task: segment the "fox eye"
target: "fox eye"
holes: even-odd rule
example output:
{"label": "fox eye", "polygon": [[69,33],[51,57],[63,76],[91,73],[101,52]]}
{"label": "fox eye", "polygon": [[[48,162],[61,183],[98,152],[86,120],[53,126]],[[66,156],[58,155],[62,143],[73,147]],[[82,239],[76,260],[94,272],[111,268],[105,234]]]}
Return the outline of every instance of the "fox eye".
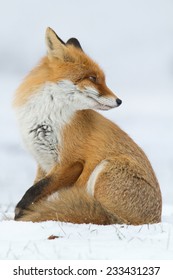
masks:
{"label": "fox eye", "polygon": [[88,76],[89,80],[95,83],[97,82],[97,80],[96,76],[89,76],[89,78]]}

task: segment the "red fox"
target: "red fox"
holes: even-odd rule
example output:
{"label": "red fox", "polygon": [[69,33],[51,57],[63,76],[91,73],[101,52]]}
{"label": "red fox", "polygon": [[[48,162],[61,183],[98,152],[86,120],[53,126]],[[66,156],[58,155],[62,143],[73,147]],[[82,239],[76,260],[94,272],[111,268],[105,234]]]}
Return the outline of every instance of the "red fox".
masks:
{"label": "red fox", "polygon": [[100,68],[83,50],[78,40],[74,38],[69,39],[65,44],[52,29],[48,27],[46,34],[47,55],[41,61],[37,67],[30,72],[18,89],[15,95],[14,104],[24,142],[38,164],[38,170],[34,184],[25,194],[15,209],[15,220],[36,222],[52,220],[75,223],[85,223],[106,224],[121,223],[136,225],[150,223],[157,223],[161,221],[162,200],[160,188],[154,172],[148,159],[144,153],[130,137],[115,124],[94,110],[109,110],[120,105],[121,101],[106,85],[104,73]]}

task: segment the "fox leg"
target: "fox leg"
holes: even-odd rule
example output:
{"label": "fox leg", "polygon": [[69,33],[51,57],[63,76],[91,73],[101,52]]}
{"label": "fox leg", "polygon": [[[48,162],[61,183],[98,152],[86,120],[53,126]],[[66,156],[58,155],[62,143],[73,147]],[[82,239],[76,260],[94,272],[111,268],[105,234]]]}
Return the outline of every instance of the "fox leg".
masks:
{"label": "fox leg", "polygon": [[60,189],[72,186],[77,180],[82,172],[83,168],[82,164],[78,162],[77,162],[73,164],[72,165],[63,167],[58,165],[52,169],[52,171],[46,176],[35,184],[30,188],[27,191],[17,205],[15,211],[15,219],[17,219],[21,216],[24,209],[28,208],[30,204],[32,204],[45,197],[46,196],[50,195]]}

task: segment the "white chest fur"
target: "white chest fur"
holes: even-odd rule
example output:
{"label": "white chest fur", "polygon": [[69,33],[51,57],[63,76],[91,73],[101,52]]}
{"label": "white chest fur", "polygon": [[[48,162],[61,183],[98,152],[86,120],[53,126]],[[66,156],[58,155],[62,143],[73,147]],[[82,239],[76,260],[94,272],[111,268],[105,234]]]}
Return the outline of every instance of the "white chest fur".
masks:
{"label": "white chest fur", "polygon": [[[49,172],[56,162],[59,162],[61,156],[59,152],[59,148],[63,145],[62,140],[62,131],[65,125],[70,122],[70,120],[75,111],[69,103],[67,95],[65,89],[65,84],[62,83],[60,86],[52,83],[47,83],[39,89],[36,93],[32,95],[24,105],[17,109],[17,114],[23,139],[28,149],[34,157],[44,171]],[[63,90],[65,91],[63,96]],[[61,93],[57,91],[61,91]]]}

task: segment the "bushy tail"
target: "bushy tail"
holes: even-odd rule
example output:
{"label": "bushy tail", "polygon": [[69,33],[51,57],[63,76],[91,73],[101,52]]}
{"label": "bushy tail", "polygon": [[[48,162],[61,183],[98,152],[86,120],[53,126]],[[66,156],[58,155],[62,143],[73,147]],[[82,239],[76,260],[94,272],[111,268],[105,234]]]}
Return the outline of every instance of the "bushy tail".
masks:
{"label": "bushy tail", "polygon": [[59,192],[57,196],[55,196],[50,199],[46,199],[38,202],[32,205],[29,209],[25,211],[23,216],[17,220],[38,222],[50,220],[75,223],[81,224],[79,223],[89,223],[106,225],[111,224],[118,223],[122,223],[116,216],[110,213],[105,209],[102,206],[98,201],[83,189],[71,188],[69,189],[64,189]]}

